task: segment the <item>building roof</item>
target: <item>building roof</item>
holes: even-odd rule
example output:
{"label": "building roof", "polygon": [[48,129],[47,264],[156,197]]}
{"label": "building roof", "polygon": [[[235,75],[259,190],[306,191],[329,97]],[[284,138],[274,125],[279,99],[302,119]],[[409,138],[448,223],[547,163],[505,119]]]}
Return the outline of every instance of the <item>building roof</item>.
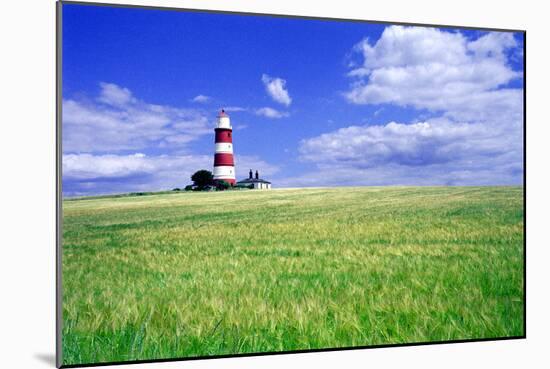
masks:
{"label": "building roof", "polygon": [[247,178],[237,182],[237,184],[247,184],[260,183],[264,183],[271,184],[271,182],[265,180],[260,178],[261,179],[251,178]]}
{"label": "building roof", "polygon": [[219,112],[218,117],[228,117],[228,115],[225,111],[224,109],[223,109]]}

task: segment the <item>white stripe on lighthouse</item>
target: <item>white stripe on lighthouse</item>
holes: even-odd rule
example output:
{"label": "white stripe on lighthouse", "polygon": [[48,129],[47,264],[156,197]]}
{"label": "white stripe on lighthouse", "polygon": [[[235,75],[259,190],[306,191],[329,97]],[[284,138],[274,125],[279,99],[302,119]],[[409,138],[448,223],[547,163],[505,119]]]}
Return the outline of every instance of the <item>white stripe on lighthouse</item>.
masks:
{"label": "white stripe on lighthouse", "polygon": [[234,167],[232,166],[215,166],[214,168],[214,172],[213,174],[215,179],[235,179]]}
{"label": "white stripe on lighthouse", "polygon": [[232,129],[230,122],[230,120],[228,116],[223,116],[218,118],[217,128],[223,128]]}
{"label": "white stripe on lighthouse", "polygon": [[233,147],[232,143],[216,143],[215,146],[215,153],[233,153]]}

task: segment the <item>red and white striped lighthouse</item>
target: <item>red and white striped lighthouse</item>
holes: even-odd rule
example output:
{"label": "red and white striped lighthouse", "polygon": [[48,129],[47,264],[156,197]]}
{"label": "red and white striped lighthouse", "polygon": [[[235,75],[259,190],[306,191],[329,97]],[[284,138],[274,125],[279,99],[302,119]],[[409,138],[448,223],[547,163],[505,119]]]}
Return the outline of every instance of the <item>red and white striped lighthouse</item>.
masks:
{"label": "red and white striped lighthouse", "polygon": [[232,134],[232,129],[229,117],[222,109],[217,118],[217,122],[215,130],[215,151],[213,176],[215,181],[219,181],[222,180],[232,185],[235,185],[235,173],[233,153]]}

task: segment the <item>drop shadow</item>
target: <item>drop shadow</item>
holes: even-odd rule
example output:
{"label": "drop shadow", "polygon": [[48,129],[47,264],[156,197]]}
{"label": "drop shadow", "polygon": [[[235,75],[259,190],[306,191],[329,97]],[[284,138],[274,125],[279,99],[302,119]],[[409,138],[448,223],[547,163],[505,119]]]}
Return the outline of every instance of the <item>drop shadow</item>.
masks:
{"label": "drop shadow", "polygon": [[34,358],[40,361],[53,367],[57,366],[56,365],[56,359],[55,354],[47,353],[36,353],[34,356]]}

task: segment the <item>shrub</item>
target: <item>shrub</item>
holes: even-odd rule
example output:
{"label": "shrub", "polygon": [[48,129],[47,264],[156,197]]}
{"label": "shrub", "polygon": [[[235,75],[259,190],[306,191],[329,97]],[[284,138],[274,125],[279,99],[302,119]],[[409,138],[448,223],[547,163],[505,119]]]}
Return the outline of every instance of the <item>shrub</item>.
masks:
{"label": "shrub", "polygon": [[249,185],[243,184],[238,184],[233,187],[236,189],[248,189],[250,188]]}
{"label": "shrub", "polygon": [[218,180],[220,181],[216,181],[216,188],[219,190],[226,190],[230,188],[232,186],[229,183],[223,180]]}

